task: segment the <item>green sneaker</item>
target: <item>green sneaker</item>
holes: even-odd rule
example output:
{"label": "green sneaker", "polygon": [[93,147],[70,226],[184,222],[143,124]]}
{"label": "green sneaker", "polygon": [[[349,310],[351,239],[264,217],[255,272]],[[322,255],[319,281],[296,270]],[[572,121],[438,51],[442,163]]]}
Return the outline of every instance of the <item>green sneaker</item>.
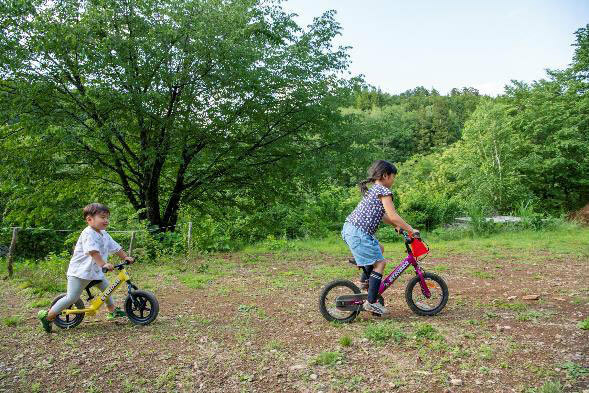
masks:
{"label": "green sneaker", "polygon": [[126,316],[126,313],[118,307],[117,306],[113,312],[108,312],[106,315],[106,319],[109,320],[114,320],[115,318],[124,317]]}
{"label": "green sneaker", "polygon": [[48,333],[52,333],[52,322],[48,320],[47,319],[47,314],[48,314],[47,310],[43,310],[39,311],[37,316],[40,321],[41,321],[43,329]]}

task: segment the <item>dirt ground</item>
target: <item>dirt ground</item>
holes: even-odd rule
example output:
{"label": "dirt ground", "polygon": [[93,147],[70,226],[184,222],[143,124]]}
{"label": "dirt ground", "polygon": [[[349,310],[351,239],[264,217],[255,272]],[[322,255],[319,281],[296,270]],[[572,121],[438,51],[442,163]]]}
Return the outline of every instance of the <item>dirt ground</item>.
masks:
{"label": "dirt ground", "polygon": [[[223,254],[158,266],[153,265],[132,267],[130,273],[136,284],[157,294],[161,312],[152,326],[133,326],[127,319],[107,322],[103,313],[86,319],[74,329],[44,333],[35,317],[39,308],[30,290],[17,282],[5,280],[0,287],[0,366],[0,392],[194,392],[415,392],[537,392],[548,381],[560,382],[564,392],[589,392],[589,331],[580,329],[578,323],[589,316],[589,258],[585,255],[551,255],[541,249],[518,256],[500,249],[488,249],[468,257],[450,254],[427,258],[421,266],[446,278],[451,297],[444,311],[436,317],[415,316],[404,302],[404,286],[414,273],[409,269],[383,296],[392,314],[385,319],[362,314],[351,324],[328,323],[318,311],[318,298],[322,287],[333,278],[357,279],[357,271],[347,264],[345,256],[306,251]],[[537,295],[538,300],[523,300],[526,295]]]}

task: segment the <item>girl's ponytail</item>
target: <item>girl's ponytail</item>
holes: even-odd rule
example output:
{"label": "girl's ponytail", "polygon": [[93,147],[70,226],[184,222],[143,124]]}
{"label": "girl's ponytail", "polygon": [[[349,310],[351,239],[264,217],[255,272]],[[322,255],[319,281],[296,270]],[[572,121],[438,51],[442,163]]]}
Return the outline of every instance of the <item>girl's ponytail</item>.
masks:
{"label": "girl's ponytail", "polygon": [[363,196],[367,192],[368,190],[367,184],[372,182],[375,180],[371,178],[369,178],[367,179],[362,181],[358,183],[359,188]]}

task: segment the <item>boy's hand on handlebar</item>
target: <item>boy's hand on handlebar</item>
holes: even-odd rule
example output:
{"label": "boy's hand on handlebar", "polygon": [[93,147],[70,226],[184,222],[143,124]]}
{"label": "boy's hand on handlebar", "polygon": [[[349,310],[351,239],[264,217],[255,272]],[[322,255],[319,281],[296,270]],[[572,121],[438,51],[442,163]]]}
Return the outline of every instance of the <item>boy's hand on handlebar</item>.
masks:
{"label": "boy's hand on handlebar", "polygon": [[133,257],[128,256],[124,258],[124,261],[129,263],[130,264],[134,263],[134,261],[135,261]]}
{"label": "boy's hand on handlebar", "polygon": [[104,272],[105,268],[108,271],[112,271],[114,270],[114,266],[112,264],[108,263],[104,264],[102,268]]}

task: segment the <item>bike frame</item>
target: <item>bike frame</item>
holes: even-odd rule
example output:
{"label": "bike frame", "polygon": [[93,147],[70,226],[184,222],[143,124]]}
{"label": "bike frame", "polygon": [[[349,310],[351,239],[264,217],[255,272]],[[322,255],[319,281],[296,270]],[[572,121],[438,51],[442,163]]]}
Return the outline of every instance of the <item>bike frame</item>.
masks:
{"label": "bike frame", "polygon": [[[412,251],[407,242],[405,242],[406,247],[408,255],[386,278],[381,281],[381,283],[378,294],[380,295],[385,292],[386,289],[393,284],[396,280],[409,266],[413,266],[417,275],[418,275],[420,281],[420,285],[423,293],[426,298],[431,298],[431,293],[424,278],[424,273],[418,262],[413,255]],[[362,265],[362,269],[366,274],[366,268]]]}
{"label": "bike frame", "polygon": [[120,287],[121,284],[126,282],[128,286],[129,292],[130,294],[132,289],[138,289],[130,282],[130,278],[129,276],[123,267],[119,272],[116,279],[103,293],[101,290],[99,295],[94,297],[90,304],[90,307],[81,309],[66,309],[61,312],[61,315],[81,314],[83,313],[87,315],[95,315],[98,310],[102,306],[106,299],[108,297],[116,290]]}

